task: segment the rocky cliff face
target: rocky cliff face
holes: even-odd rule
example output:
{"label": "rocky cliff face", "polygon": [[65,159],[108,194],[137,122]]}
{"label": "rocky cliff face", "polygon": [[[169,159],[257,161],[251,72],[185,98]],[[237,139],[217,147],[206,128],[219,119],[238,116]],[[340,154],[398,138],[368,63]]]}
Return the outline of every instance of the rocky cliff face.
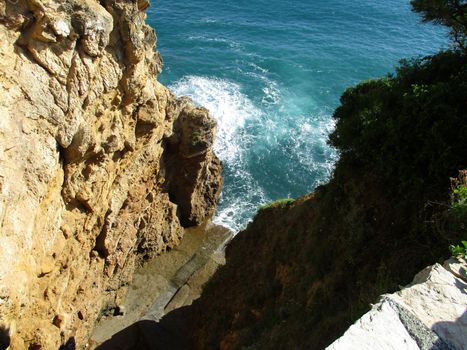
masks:
{"label": "rocky cliff face", "polygon": [[183,234],[183,226],[199,224],[212,215],[221,187],[221,164],[212,151],[215,123],[204,108],[198,108],[188,99],[178,99],[156,80],[162,64],[158,53],[154,51],[156,39],[154,31],[145,24],[145,9],[149,4],[147,0],[0,0],[0,248],[0,323],[10,334],[12,349],[56,349],[65,344],[81,347],[85,345],[91,329],[101,310],[115,307],[121,300],[136,264],[178,244]]}

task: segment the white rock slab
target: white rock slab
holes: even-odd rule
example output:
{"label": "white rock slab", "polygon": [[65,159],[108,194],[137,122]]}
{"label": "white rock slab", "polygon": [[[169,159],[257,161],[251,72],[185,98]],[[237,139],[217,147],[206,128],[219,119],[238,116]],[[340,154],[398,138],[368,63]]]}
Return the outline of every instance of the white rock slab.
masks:
{"label": "white rock slab", "polygon": [[400,319],[398,314],[391,306],[389,300],[384,300],[375,306],[346,331],[344,335],[325,349],[328,350],[421,350],[414,339],[412,339],[409,333]]}
{"label": "white rock slab", "polygon": [[443,266],[445,268],[456,276],[462,279],[467,282],[467,261],[464,259],[459,257],[457,258],[451,257],[450,259],[446,260]]}
{"label": "white rock slab", "polygon": [[465,260],[457,259],[450,259],[445,264],[447,269],[438,264],[428,267],[416,275],[411,285],[398,292],[391,295],[384,295],[383,299],[346,331],[344,335],[329,346],[326,350],[368,350],[372,349],[385,350],[403,350],[407,349],[430,350],[467,350],[467,284],[463,274],[467,267]]}
{"label": "white rock slab", "polygon": [[455,276],[440,265],[435,264],[416,275],[412,285],[390,296],[396,302],[418,318],[426,327],[434,331],[439,337],[452,345],[458,350],[467,350],[467,283],[461,279]]}

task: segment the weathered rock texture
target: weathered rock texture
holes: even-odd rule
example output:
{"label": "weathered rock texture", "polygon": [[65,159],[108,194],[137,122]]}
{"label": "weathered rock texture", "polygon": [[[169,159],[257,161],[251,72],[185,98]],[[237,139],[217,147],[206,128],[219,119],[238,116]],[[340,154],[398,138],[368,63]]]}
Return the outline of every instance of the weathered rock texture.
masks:
{"label": "weathered rock texture", "polygon": [[345,334],[328,347],[327,350],[363,350],[378,349],[399,350],[403,349],[426,350],[446,350],[467,349],[467,295],[465,291],[467,287],[466,281],[449,272],[451,265],[461,265],[464,270],[467,266],[464,262],[452,261],[446,264],[447,270],[438,264],[428,267],[415,276],[413,283],[399,292],[383,296],[383,299],[346,331]]}
{"label": "weathered rock texture", "polygon": [[136,265],[141,261],[178,244],[183,234],[182,225],[198,224],[212,215],[220,190],[220,162],[212,152],[215,124],[205,109],[195,107],[189,99],[177,99],[155,79],[161,68],[161,60],[154,48],[156,39],[154,31],[145,24],[145,8],[150,4],[145,0],[0,0],[0,247],[0,324],[9,329],[12,349],[56,349],[65,343],[84,346],[99,312],[119,304]]}

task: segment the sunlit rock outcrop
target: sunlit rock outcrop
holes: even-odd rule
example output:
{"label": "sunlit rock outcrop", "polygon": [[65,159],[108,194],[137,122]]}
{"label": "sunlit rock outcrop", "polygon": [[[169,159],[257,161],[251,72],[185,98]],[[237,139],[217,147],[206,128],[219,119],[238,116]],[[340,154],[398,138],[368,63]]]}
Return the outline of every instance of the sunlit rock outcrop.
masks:
{"label": "sunlit rock outcrop", "polygon": [[212,151],[215,123],[206,110],[196,107],[188,98],[178,99],[155,79],[162,65],[159,55],[154,49],[156,38],[154,31],[145,24],[147,1],[96,0],[0,0],[0,248],[0,323],[9,331],[12,349],[34,348],[55,349],[66,343],[84,346],[95,321],[101,311],[118,305],[125,294],[125,286],[131,278],[135,264],[178,244],[183,234],[183,225],[197,224],[212,216],[221,188],[221,164]]}

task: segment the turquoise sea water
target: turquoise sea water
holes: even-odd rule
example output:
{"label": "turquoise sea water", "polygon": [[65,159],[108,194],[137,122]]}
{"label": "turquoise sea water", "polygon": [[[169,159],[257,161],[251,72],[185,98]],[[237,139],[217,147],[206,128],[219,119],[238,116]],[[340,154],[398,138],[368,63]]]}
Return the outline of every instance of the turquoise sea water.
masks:
{"label": "turquoise sea water", "polygon": [[441,28],[419,23],[418,15],[411,13],[408,0],[366,0],[358,1],[336,0],[195,0],[187,1],[157,0],[148,11],[148,22],[156,29],[158,36],[158,48],[165,62],[160,80],[179,95],[188,95],[198,103],[208,108],[218,121],[218,134],[215,150],[225,165],[224,176],[225,184],[218,210],[214,220],[237,231],[246,225],[259,205],[284,197],[297,197],[311,191],[329,178],[338,155],[326,143],[327,134],[335,127],[331,116],[345,88],[360,81],[381,76],[392,71],[400,59],[433,53],[448,45],[445,31]]}

